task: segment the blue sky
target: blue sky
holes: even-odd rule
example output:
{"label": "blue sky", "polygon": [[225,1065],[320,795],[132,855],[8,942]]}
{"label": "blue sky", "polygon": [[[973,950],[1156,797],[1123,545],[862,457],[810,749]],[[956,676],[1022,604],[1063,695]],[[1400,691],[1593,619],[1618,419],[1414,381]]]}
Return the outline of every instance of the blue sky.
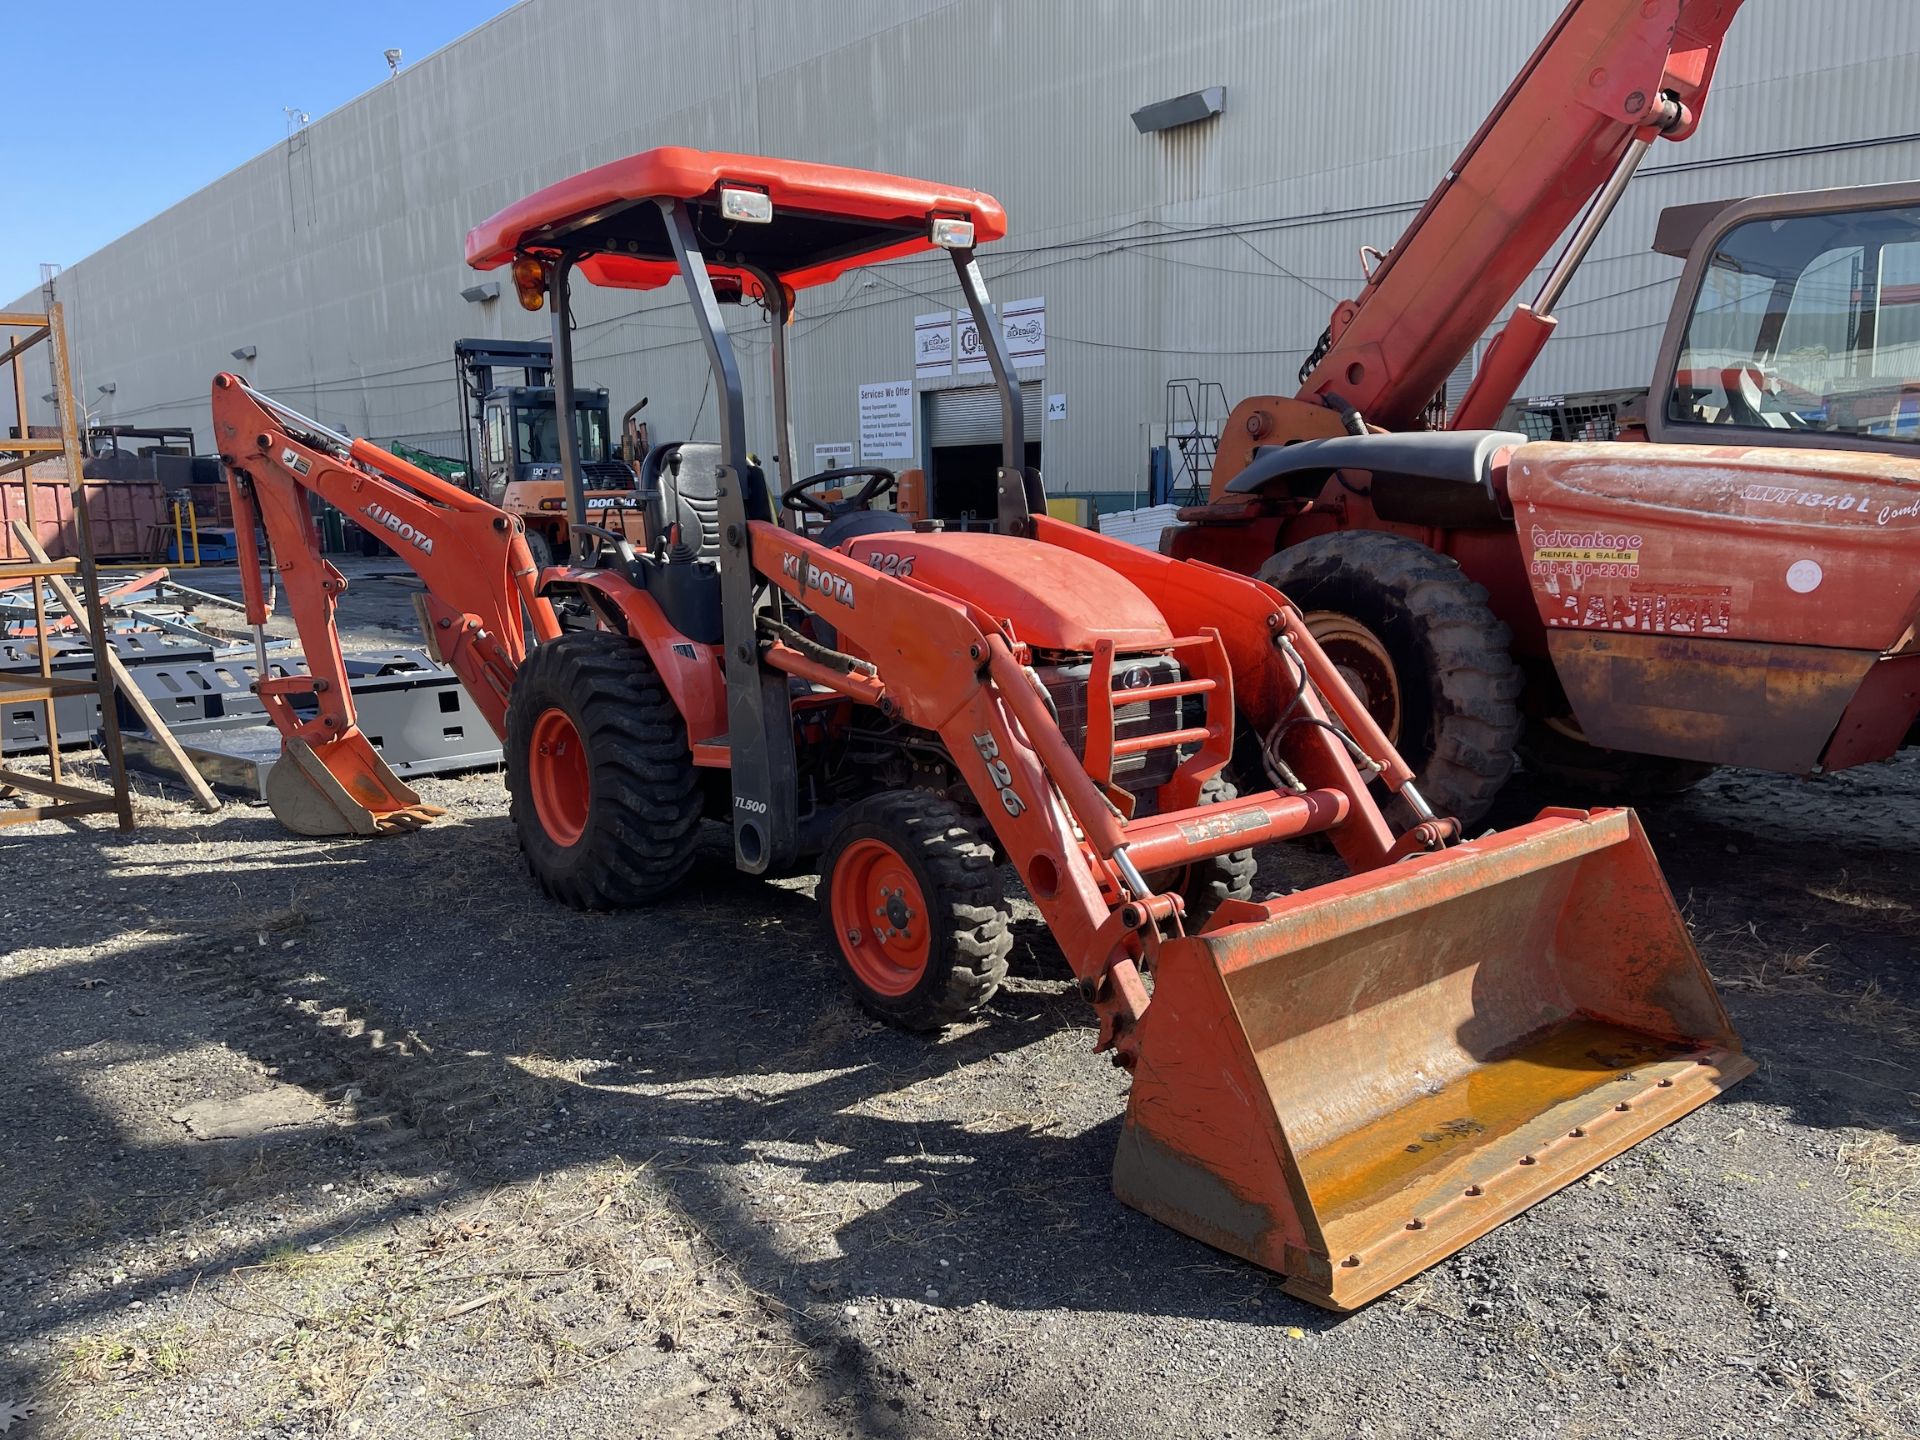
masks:
{"label": "blue sky", "polygon": [[287,105],[317,118],[387,79],[384,49],[402,48],[407,63],[429,54],[509,7],[511,0],[323,0],[319,3],[219,0],[89,0],[85,3],[4,3],[8,71],[29,60],[48,63],[20,83],[10,79],[0,131],[8,136],[6,219],[0,226],[0,304],[38,285],[40,262],[73,263],[285,137]]}

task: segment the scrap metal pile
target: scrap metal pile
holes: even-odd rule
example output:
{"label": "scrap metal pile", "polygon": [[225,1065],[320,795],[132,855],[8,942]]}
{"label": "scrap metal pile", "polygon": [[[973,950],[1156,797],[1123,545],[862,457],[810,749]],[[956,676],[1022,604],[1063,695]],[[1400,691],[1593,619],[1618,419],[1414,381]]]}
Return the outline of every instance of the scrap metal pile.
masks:
{"label": "scrap metal pile", "polygon": [[[154,722],[168,730],[199,774],[214,784],[255,796],[264,793],[265,772],[279,753],[278,739],[254,690],[263,660],[270,677],[305,674],[306,665],[287,639],[257,639],[245,625],[239,602],[181,582],[159,567],[103,587],[101,599],[113,652],[147,705],[136,708],[122,695],[120,720],[130,761],[161,774],[175,769]],[[431,774],[498,763],[500,749],[453,676],[421,649],[358,652],[346,662],[355,697],[390,764],[401,774]],[[30,586],[20,583],[0,591],[0,672],[36,673],[44,647],[57,674],[81,680],[92,675],[91,648],[72,620],[49,601],[43,626],[36,624]],[[46,708],[20,705],[0,711],[0,754],[42,754],[48,745]],[[72,695],[54,706],[61,745],[96,744],[101,730],[101,705],[92,695]]]}

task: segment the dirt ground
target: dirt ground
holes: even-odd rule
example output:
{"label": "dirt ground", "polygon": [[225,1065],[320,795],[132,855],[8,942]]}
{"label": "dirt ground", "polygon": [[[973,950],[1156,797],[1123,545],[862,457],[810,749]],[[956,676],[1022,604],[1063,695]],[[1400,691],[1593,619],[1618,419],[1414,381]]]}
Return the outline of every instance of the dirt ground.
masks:
{"label": "dirt ground", "polygon": [[[0,1433],[15,1437],[862,1437],[991,1435],[1752,1437],[1920,1434],[1920,842],[1920,753],[1811,784],[1728,772],[1646,815],[1670,879],[1760,1072],[1727,1095],[1357,1314],[1339,1318],[1293,1301],[1276,1280],[1122,1208],[1108,1188],[1125,1078],[1092,1054],[1091,1015],[1029,910],[1009,986],[983,1022],[929,1041],[872,1025],[845,998],[818,940],[811,878],[765,885],[730,875],[717,836],[682,898],[644,913],[582,917],[542,901],[519,864],[497,775],[424,782],[449,818],[407,839],[351,843],[290,838],[257,806],[200,816],[148,781],[134,834],[92,824],[0,830],[0,1096]],[[363,646],[406,643],[409,585],[365,564],[343,610]],[[1519,788],[1502,824],[1558,798]]]}

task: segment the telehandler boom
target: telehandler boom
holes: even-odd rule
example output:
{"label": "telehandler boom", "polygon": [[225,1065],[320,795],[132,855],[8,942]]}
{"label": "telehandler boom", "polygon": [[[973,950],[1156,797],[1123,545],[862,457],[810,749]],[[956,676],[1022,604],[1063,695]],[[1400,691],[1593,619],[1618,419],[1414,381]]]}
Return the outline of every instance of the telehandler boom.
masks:
{"label": "telehandler boom", "polygon": [[[479,269],[510,265],[524,304],[552,309],[559,405],[569,403],[571,276],[633,289],[682,284],[715,381],[720,442],[655,446],[641,467],[649,551],[608,532],[573,564],[533,575],[516,523],[221,376],[214,383],[215,430],[236,491],[260,506],[310,651],[321,656],[307,720],[291,701],[271,707],[293,761],[275,803],[303,819],[365,799],[364,833],[429,819],[353,728],[350,695],[331,681],[331,602],[340,578],[315,557],[301,491],[322,488],[361,522],[385,525],[431,590],[430,629],[504,734],[512,820],[532,873],[551,896],[582,909],[651,903],[683,889],[703,817],[730,826],[736,867],[752,874],[815,866],[826,944],[860,1004],[895,1025],[930,1030],[975,1014],[1001,983],[1012,942],[1006,868],[1033,899],[1099,1022],[1098,1045],[1133,1075],[1114,1182],[1121,1199],[1208,1243],[1283,1273],[1294,1294],[1343,1310],[1365,1302],[1711,1098],[1751,1070],[1631,812],[1550,811],[1510,832],[1461,843],[1282,595],[1257,580],[1144,552],[1046,517],[1041,476],[1027,467],[1018,390],[973,250],[1005,232],[991,196],[901,177],[747,156],[663,148],[549,186],[475,228],[467,257]],[[785,334],[799,292],[855,267],[932,247],[945,248],[988,351],[1003,420],[997,520],[991,533],[948,533],[871,506],[896,480],[878,468],[847,498],[847,471],[793,476]],[[742,379],[726,311],[763,314],[781,475],[777,493],[748,452]],[[1261,902],[1252,885],[1258,848],[1323,835],[1352,872],[1335,883]],[[1224,774],[1244,723],[1267,784],[1240,795]],[[575,534],[586,534],[578,468],[568,461]],[[1381,807],[1390,796],[1416,818],[1396,828]],[[248,587],[251,618],[265,621],[264,585]]]}

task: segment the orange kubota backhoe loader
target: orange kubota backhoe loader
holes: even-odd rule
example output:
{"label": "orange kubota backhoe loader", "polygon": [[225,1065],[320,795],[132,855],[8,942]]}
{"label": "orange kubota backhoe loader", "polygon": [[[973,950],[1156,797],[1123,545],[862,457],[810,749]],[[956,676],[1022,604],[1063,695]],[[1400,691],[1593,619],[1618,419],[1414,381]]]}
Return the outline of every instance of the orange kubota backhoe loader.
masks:
{"label": "orange kubota backhoe loader", "polygon": [[[1911,341],[1874,347],[1876,318],[1890,337],[1912,329],[1894,301],[1920,280],[1920,217],[1881,196],[1842,216],[1796,224],[1750,209],[1708,240],[1723,268],[1690,274],[1663,357],[1674,388],[1652,427],[1656,444],[1534,444],[1495,425],[1556,327],[1552,312],[1650,146],[1693,134],[1737,0],[1573,0],[1357,298],[1338,305],[1292,396],[1244,399],[1225,423],[1207,505],[1188,508],[1162,542],[1169,553],[1260,575],[1299,603],[1332,659],[1415,770],[1434,804],[1470,822],[1484,813],[1512,771],[1515,756],[1585,796],[1672,792],[1724,763],[1804,774],[1884,757],[1920,732],[1920,460],[1900,429],[1920,416],[1920,375]],[[1569,225],[1573,229],[1532,304],[1515,307],[1441,433],[1429,432],[1431,402],[1452,372]],[[1795,376],[1820,394],[1783,399]]]}
{"label": "orange kubota backhoe loader", "polygon": [[[736,867],[755,874],[816,865],[827,943],[860,1003],[896,1025],[929,1030],[974,1013],[997,989],[1011,944],[1002,854],[1048,923],[1132,1088],[1114,1179],[1121,1198],[1188,1234],[1281,1272],[1295,1294],[1340,1309],[1363,1303],[1714,1096],[1751,1070],[1631,812],[1548,811],[1527,826],[1470,841],[1425,806],[1408,770],[1281,594],[1255,580],[1147,553],[1046,517],[1040,475],[1023,467],[1022,408],[972,247],[1005,233],[991,196],[906,178],[754,157],[662,148],[601,167],[531,195],[470,233],[469,263],[511,269],[523,303],[551,305],[559,405],[572,389],[570,276],[636,289],[683,283],[719,396],[719,443],[658,446],[643,463],[649,550],[588,526],[576,457],[566,457],[575,532],[600,542],[570,565],[535,573],[516,520],[363,442],[333,433],[223,374],[213,388],[216,431],[246,536],[257,512],[272,538],[312,671],[259,686],[286,745],[269,798],[296,829],[375,832],[432,819],[358,732],[330,618],[344,580],[316,550],[307,491],[384,532],[427,582],[424,621],[504,740],[513,822],[531,870],[551,896],[582,909],[643,904],[683,889],[703,817],[730,825]],[[949,533],[870,506],[895,480],[875,470],[852,498],[821,501],[847,474],[793,476],[785,335],[797,292],[862,265],[934,246],[948,249],[1003,402],[997,522],[992,533]],[[742,381],[726,312],[764,312],[780,472],[777,493],[748,453]],[[1352,871],[1346,879],[1261,903],[1252,897],[1257,848],[1324,835]],[[1270,779],[1243,795],[1222,778],[1240,723],[1251,726]],[[266,618],[264,583],[247,556],[247,606],[256,625]],[[1380,808],[1391,793],[1419,818],[1397,834]]]}

